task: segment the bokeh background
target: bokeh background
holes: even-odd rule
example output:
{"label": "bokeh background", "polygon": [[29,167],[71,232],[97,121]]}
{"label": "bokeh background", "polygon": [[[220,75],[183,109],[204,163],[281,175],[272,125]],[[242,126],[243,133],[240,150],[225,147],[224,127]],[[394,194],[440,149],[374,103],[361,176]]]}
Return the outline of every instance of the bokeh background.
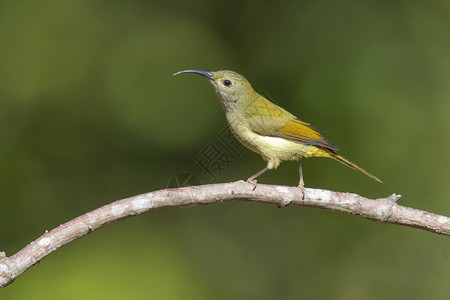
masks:
{"label": "bokeh background", "polygon": [[[321,130],[326,137],[341,147],[340,153],[384,180],[382,184],[329,159],[304,160],[306,186],[359,193],[368,197],[385,197],[392,193],[403,194],[400,204],[450,216],[450,156],[450,1],[443,1],[216,1],[192,0],[174,1],[113,1],[109,0],[55,1],[0,1],[0,249],[11,255],[41,234],[81,214],[118,199],[167,187],[175,175],[193,174],[194,183],[210,183],[215,180],[196,165],[194,160],[211,141],[215,141],[226,125],[223,112],[208,81],[195,75],[171,76],[176,71],[192,68],[207,70],[232,69],[245,75],[259,92]],[[403,299],[445,299],[450,295],[450,239],[442,236],[409,228],[373,222],[356,217],[312,208],[292,207],[281,209],[270,206],[234,202],[208,206],[166,210],[140,216],[113,224],[56,251],[0,292],[0,299]],[[214,179],[221,183],[246,178],[266,165],[258,155],[245,150]],[[298,183],[297,164],[289,161],[261,177],[258,182],[291,185]]]}

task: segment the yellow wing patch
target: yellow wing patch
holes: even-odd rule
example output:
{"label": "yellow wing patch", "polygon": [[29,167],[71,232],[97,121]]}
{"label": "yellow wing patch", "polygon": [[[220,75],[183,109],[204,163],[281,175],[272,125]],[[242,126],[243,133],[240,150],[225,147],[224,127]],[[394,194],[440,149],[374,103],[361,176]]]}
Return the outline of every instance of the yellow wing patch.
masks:
{"label": "yellow wing patch", "polygon": [[278,136],[286,139],[303,143],[317,146],[324,147],[333,151],[337,151],[338,147],[331,142],[327,140],[321,135],[319,131],[309,124],[298,119],[294,119],[296,120],[289,121],[282,127],[276,131],[276,136]]}

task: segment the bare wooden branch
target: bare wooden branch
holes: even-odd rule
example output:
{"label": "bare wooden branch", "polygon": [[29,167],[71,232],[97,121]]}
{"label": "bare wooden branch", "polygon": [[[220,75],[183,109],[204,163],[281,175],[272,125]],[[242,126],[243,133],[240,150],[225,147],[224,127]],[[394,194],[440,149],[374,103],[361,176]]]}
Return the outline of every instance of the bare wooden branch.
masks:
{"label": "bare wooden branch", "polygon": [[47,232],[15,254],[7,258],[5,252],[0,252],[0,287],[4,287],[11,283],[26,270],[57,249],[105,225],[136,215],[165,208],[204,205],[226,201],[248,201],[261,203],[274,204],[280,207],[292,205],[316,207],[360,216],[375,221],[409,226],[444,235],[450,236],[450,221],[448,217],[398,205],[397,201],[401,196],[394,194],[388,197],[373,200],[365,198],[356,194],[335,192],[326,190],[258,184],[256,185],[242,181],[237,182],[161,190],[135,196],[114,202],[82,215],[52,230]]}

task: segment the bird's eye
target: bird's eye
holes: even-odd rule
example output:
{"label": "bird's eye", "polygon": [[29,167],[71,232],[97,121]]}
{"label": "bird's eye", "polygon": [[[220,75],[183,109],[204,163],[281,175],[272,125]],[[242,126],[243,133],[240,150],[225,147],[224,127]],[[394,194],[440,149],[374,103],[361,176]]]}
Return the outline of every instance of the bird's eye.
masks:
{"label": "bird's eye", "polygon": [[224,79],[223,84],[228,87],[231,86],[232,82],[229,80],[225,80]]}

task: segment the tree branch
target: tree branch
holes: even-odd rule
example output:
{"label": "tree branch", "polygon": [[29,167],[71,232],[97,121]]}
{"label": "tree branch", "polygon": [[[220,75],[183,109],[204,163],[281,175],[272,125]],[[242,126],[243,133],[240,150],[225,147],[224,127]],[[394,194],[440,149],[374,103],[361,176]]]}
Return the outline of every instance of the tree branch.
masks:
{"label": "tree branch", "polygon": [[15,254],[7,258],[5,252],[0,252],[0,287],[4,287],[11,283],[26,270],[57,249],[105,225],[136,215],[165,208],[204,205],[226,201],[248,201],[261,203],[274,204],[280,207],[292,205],[316,207],[360,216],[370,220],[413,227],[440,234],[450,236],[450,218],[423,211],[398,205],[397,201],[401,196],[394,194],[386,198],[371,200],[355,194],[308,188],[302,189],[291,187],[260,184],[255,185],[242,181],[229,183],[216,184],[161,190],[131,197],[114,202],[82,215],[52,230],[47,232]]}

